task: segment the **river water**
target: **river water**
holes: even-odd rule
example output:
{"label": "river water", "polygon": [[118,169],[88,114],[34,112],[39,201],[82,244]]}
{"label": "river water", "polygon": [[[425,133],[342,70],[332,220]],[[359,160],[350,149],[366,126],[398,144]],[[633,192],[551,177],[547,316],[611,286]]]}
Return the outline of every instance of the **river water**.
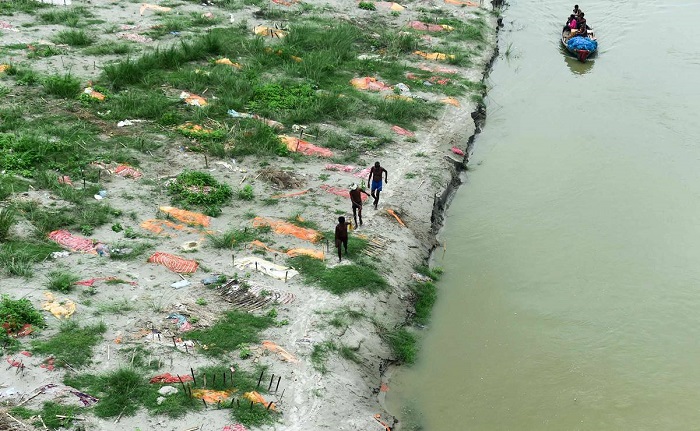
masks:
{"label": "river water", "polygon": [[697,36],[700,2],[696,0],[598,0],[580,4],[600,41],[601,53],[585,65],[562,53],[558,40],[561,26],[573,7],[573,1],[513,0],[504,13],[506,28],[500,35],[500,55],[489,78],[488,116],[483,133],[477,138],[467,177],[450,208],[442,238],[447,238],[444,256],[439,248],[433,260],[447,271],[439,284],[440,294],[416,365],[394,375],[387,402],[407,426],[419,417],[426,431],[461,430],[700,430],[700,125],[700,47]]}

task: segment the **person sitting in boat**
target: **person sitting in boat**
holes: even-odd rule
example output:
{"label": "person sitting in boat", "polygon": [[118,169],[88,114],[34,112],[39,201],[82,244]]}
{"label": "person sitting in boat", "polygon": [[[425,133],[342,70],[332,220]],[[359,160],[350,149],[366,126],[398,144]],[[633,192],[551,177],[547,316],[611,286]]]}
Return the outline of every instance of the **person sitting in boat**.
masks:
{"label": "person sitting in boat", "polygon": [[577,29],[578,27],[578,22],[575,15],[573,14],[571,14],[567,21],[566,28],[571,29],[569,30]]}
{"label": "person sitting in boat", "polygon": [[583,13],[581,13],[580,18],[578,22],[578,29],[577,36],[587,37],[588,33],[588,27],[586,23],[586,20]]}
{"label": "person sitting in boat", "polygon": [[579,8],[579,5],[575,5],[573,11],[573,15],[578,17],[582,12]]}

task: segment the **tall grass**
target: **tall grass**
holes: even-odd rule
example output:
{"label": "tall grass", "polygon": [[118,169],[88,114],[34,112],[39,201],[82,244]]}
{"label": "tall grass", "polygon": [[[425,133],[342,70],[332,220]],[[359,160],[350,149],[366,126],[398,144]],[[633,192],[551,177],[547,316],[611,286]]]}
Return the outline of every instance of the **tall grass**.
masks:
{"label": "tall grass", "polygon": [[10,230],[17,220],[16,215],[16,211],[10,207],[0,208],[0,242],[4,242],[8,240],[10,236]]}
{"label": "tall grass", "polygon": [[92,362],[92,356],[93,348],[102,341],[102,334],[106,332],[107,328],[103,322],[81,328],[75,321],[67,321],[61,325],[58,334],[45,341],[36,341],[32,343],[34,353],[47,355],[51,355],[56,358],[59,366],[69,366],[75,368],[86,366]]}
{"label": "tall grass", "polygon": [[43,84],[45,91],[49,94],[64,98],[73,98],[77,96],[80,91],[80,81],[69,74],[63,75],[53,75],[45,78]]}
{"label": "tall grass", "polygon": [[77,47],[84,47],[90,45],[94,42],[93,37],[84,31],[82,30],[66,30],[58,33],[53,39],[54,42],[61,44],[66,44],[70,46]]}
{"label": "tall grass", "polygon": [[62,270],[57,270],[55,271],[51,271],[48,275],[46,286],[49,290],[57,291],[63,293],[67,293],[73,290],[75,286],[75,282],[79,281],[80,277],[68,271]]}

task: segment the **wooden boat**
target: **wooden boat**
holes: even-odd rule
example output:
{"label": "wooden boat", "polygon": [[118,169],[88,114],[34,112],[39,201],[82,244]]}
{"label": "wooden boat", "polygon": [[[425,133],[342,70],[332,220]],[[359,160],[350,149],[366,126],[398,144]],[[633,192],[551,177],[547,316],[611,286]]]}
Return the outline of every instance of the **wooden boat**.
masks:
{"label": "wooden boat", "polygon": [[[564,27],[561,38],[561,42],[565,49],[575,56],[576,56],[579,61],[584,62],[592,55],[597,51],[597,43],[595,49],[591,50],[581,49],[573,49],[568,46],[568,42],[572,37],[570,29]],[[587,38],[594,41],[596,40],[592,30],[587,31]]]}

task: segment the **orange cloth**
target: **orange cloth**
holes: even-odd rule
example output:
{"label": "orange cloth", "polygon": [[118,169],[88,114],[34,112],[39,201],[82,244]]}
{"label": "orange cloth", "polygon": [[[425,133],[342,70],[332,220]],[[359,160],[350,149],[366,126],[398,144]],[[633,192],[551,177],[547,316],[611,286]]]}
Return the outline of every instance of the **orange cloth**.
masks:
{"label": "orange cloth", "polygon": [[453,59],[456,57],[453,55],[436,52],[431,53],[420,51],[414,51],[414,55],[415,54],[430,60],[442,60]]}
{"label": "orange cloth", "polygon": [[210,217],[200,213],[185,210],[173,207],[167,206],[160,206],[159,210],[178,220],[188,224],[206,227],[210,226]]}
{"label": "orange cloth", "polygon": [[301,153],[308,156],[317,155],[323,157],[333,157],[333,152],[329,149],[317,146],[305,141],[298,138],[285,135],[279,135],[279,138],[284,142],[287,147],[289,151]]}
{"label": "orange cloth", "polygon": [[228,65],[240,70],[243,66],[238,63],[233,63],[230,59],[226,58],[222,58],[215,61],[216,64]]}
{"label": "orange cloth", "polygon": [[456,107],[460,107],[460,102],[456,99],[452,97],[446,97],[448,98],[441,99],[440,102],[452,105]]}
{"label": "orange cloth", "polygon": [[449,31],[453,30],[453,27],[446,25],[432,24],[428,24],[418,21],[409,21],[408,26],[414,29],[422,31],[436,32],[445,31]]}
{"label": "orange cloth", "polygon": [[471,6],[476,7],[480,6],[478,4],[471,1],[465,0],[445,0],[445,3],[450,4],[462,6]]}
{"label": "orange cloth", "polygon": [[401,220],[397,214],[391,209],[387,209],[387,212],[395,218],[401,226],[406,227],[405,223]]}
{"label": "orange cloth", "polygon": [[122,177],[127,178],[138,179],[144,175],[136,169],[127,165],[120,165],[115,168],[115,174]]}
{"label": "orange cloth", "polygon": [[102,101],[106,100],[105,99],[105,95],[101,93],[96,91],[91,87],[87,87],[84,91],[84,94],[86,94],[93,98]]}
{"label": "orange cloth", "polygon": [[261,217],[255,217],[253,221],[253,227],[270,226],[277,234],[289,235],[294,236],[300,239],[315,243],[319,241],[320,235],[318,231],[312,229],[300,227],[284,221],[268,219]]}
{"label": "orange cloth", "polygon": [[151,4],[143,3],[140,8],[140,15],[143,15],[146,10],[149,9],[159,12],[167,12],[171,10],[171,8],[169,7],[165,7]]}
{"label": "orange cloth", "polygon": [[[243,398],[245,398],[255,403],[259,403],[265,405],[263,406],[267,407],[268,403],[262,396],[261,394],[256,391],[250,391],[252,392],[248,392],[244,393]],[[271,410],[275,410],[275,404],[273,403],[270,408]]]}
{"label": "orange cloth", "polygon": [[278,345],[273,342],[269,340],[264,340],[262,343],[263,348],[272,352],[276,353],[285,361],[295,363],[299,360],[293,355]]}
{"label": "orange cloth", "polygon": [[391,127],[391,130],[400,135],[411,137],[415,137],[415,133],[411,131],[402,128],[396,125],[395,125]]}
{"label": "orange cloth", "polygon": [[294,192],[287,194],[279,194],[271,196],[272,199],[278,199],[283,198],[294,197],[302,195],[307,193],[311,190],[304,190],[302,191]]}
{"label": "orange cloth", "polygon": [[360,77],[358,78],[353,78],[350,82],[354,87],[361,90],[382,91],[389,91],[393,88],[380,81],[375,78],[369,77]]}
{"label": "orange cloth", "polygon": [[188,93],[183,91],[180,95],[180,99],[184,100],[186,104],[194,106],[206,106],[207,104],[207,100],[202,97],[195,94]]}
{"label": "orange cloth", "polygon": [[203,399],[207,402],[214,403],[222,402],[227,400],[231,398],[232,391],[220,391],[205,389],[192,389],[192,394],[193,398]]}

